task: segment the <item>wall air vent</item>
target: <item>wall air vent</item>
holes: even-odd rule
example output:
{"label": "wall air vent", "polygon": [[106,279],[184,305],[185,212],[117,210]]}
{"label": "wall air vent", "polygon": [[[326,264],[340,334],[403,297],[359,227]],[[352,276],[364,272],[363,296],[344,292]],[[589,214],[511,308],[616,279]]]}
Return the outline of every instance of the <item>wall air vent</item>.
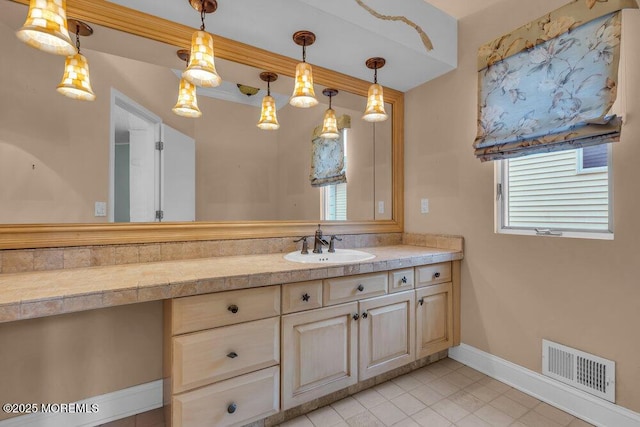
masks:
{"label": "wall air vent", "polygon": [[547,376],[609,401],[615,403],[615,362],[543,339],[542,366],[543,374]]}

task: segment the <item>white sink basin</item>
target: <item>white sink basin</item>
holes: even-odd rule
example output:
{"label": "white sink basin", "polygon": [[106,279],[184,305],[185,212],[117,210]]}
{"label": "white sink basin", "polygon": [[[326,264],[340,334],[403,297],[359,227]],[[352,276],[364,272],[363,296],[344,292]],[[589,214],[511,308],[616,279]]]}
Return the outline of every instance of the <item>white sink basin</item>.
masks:
{"label": "white sink basin", "polygon": [[308,254],[301,254],[300,251],[291,252],[285,255],[284,258],[289,261],[304,263],[344,263],[359,262],[369,260],[375,258],[375,255],[362,251],[350,249],[336,249],[334,253],[330,253],[325,250],[322,254],[316,254],[310,251]]}

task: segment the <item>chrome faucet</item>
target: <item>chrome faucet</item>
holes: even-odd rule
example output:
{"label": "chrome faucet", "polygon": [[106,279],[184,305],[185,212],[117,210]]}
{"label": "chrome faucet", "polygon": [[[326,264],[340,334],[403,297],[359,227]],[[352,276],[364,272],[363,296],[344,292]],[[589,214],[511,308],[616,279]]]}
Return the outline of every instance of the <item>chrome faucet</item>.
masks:
{"label": "chrome faucet", "polygon": [[328,252],[333,253],[335,252],[335,243],[333,243],[337,240],[338,241],[342,241],[342,238],[337,237],[336,235],[332,235],[330,241]]}
{"label": "chrome faucet", "polygon": [[308,247],[307,236],[304,236],[292,242],[296,243],[301,241],[303,242],[302,245],[301,254],[308,254]]}
{"label": "chrome faucet", "polygon": [[330,243],[323,239],[323,234],[319,224],[318,223],[318,228],[315,233],[314,242],[314,246],[313,253],[322,253],[322,247],[323,245],[327,245]]}

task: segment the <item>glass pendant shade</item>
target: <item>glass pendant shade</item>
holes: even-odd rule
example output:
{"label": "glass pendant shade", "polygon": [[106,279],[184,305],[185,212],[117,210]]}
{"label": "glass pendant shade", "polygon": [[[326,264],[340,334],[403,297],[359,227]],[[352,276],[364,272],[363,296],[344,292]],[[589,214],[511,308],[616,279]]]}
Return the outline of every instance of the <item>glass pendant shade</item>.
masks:
{"label": "glass pendant shade", "polygon": [[296,70],[294,91],[289,102],[293,107],[306,108],[312,107],[318,104],[318,100],[315,98],[315,94],[313,84],[312,68],[311,65],[305,62],[297,63]]}
{"label": "glass pendant shade", "polygon": [[75,54],[67,57],[65,63],[65,71],[61,82],[57,87],[57,91],[66,96],[71,98],[80,100],[93,101],[96,97],[92,90],[89,77],[89,67],[86,58],[80,53]]}
{"label": "glass pendant shade", "polygon": [[324,118],[322,131],[320,135],[322,138],[329,139],[337,139],[340,135],[337,126],[337,121],[334,109],[330,108],[326,110]]}
{"label": "glass pendant shade", "polygon": [[262,106],[261,115],[259,121],[257,125],[260,129],[267,130],[277,130],[280,126],[277,120],[275,99],[272,96],[268,95],[263,98],[262,102]]}
{"label": "glass pendant shade", "polygon": [[182,77],[186,79],[193,84],[202,87],[215,87],[221,84],[221,78],[217,73],[215,68],[214,59],[213,36],[205,31],[195,31],[192,38],[188,68],[183,72]]}
{"label": "glass pendant shade", "polygon": [[178,99],[176,104],[171,111],[180,116],[194,118],[200,117],[202,114],[197,105],[196,86],[191,83],[184,78],[180,80],[179,93]]}
{"label": "glass pendant shade", "polygon": [[366,121],[373,122],[378,122],[387,120],[388,116],[385,111],[384,106],[383,89],[381,85],[376,83],[369,86],[367,104],[365,112],[362,118]]}
{"label": "glass pendant shade", "polygon": [[61,55],[74,55],[76,50],[69,36],[67,24],[66,11],[66,0],[31,0],[27,18],[22,28],[16,32],[16,36],[25,43],[40,50],[50,53]]}

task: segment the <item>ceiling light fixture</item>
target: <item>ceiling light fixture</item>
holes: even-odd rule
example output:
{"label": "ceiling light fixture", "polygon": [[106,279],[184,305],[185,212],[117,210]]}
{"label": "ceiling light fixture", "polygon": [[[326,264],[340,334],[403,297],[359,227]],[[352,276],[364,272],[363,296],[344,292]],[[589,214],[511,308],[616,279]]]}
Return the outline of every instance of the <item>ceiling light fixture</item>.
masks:
{"label": "ceiling light fixture", "polygon": [[76,51],[70,38],[68,31],[66,15],[66,0],[31,0],[27,18],[21,29],[16,32],[16,36],[22,41],[31,46],[49,53],[61,55],[74,55]]}
{"label": "ceiling light fixture", "polygon": [[201,21],[201,25],[200,30],[194,32],[192,38],[189,63],[187,69],[183,72],[182,77],[186,79],[192,84],[203,87],[215,87],[221,84],[221,79],[215,70],[214,57],[213,39],[212,35],[206,32],[204,19],[206,14],[215,12],[217,8],[217,0],[189,0],[192,7],[200,13]]}
{"label": "ceiling light fixture", "polygon": [[322,91],[323,95],[330,97],[329,98],[329,107],[325,113],[323,123],[323,127],[320,136],[326,139],[335,139],[339,138],[340,134],[337,127],[337,121],[336,117],[335,112],[332,108],[332,97],[339,93],[337,89],[327,88]]}
{"label": "ceiling light fixture", "polygon": [[316,37],[314,33],[309,31],[299,31],[293,34],[293,39],[296,44],[302,46],[303,50],[302,62],[298,63],[296,67],[295,82],[294,90],[289,102],[293,107],[306,108],[312,107],[318,104],[315,94],[313,84],[312,68],[310,64],[306,63],[306,47],[312,45],[315,41]]}
{"label": "ceiling light fixture", "polygon": [[[202,113],[199,109],[197,103],[196,86],[194,85],[184,78],[181,78],[180,82],[178,99],[176,105],[171,109],[174,113],[180,116],[192,118],[196,118],[201,117]],[[181,49],[177,51],[177,56],[182,60],[188,63],[189,61],[189,50],[185,49]]]}
{"label": "ceiling light fixture", "polygon": [[263,98],[262,103],[261,115],[257,125],[260,129],[267,130],[277,130],[280,126],[277,120],[275,99],[270,94],[270,83],[277,80],[278,76],[276,73],[270,72],[262,72],[260,75],[260,79],[267,82],[267,95]]}
{"label": "ceiling light fixture", "polygon": [[373,58],[369,58],[365,63],[368,68],[374,70],[374,83],[369,88],[368,93],[367,106],[362,119],[369,122],[378,122],[387,120],[388,116],[385,111],[384,106],[383,90],[382,86],[377,83],[377,70],[385,65],[386,62],[384,58],[375,57]]}
{"label": "ceiling light fixture", "polygon": [[73,19],[69,19],[68,24],[70,28],[75,29],[76,39],[76,47],[77,51],[75,54],[67,56],[65,63],[65,70],[61,81],[57,88],[58,92],[68,97],[79,100],[93,101],[96,97],[92,90],[90,82],[88,61],[85,56],[80,53],[80,35],[85,36],[89,36],[93,34],[93,29],[84,22]]}

